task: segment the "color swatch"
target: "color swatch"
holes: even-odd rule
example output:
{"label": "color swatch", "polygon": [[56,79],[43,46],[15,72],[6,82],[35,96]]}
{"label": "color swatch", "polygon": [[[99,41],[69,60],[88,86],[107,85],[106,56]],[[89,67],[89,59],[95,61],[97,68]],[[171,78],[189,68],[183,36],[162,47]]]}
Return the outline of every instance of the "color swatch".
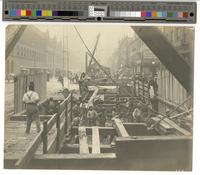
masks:
{"label": "color swatch", "polygon": [[29,10],[9,10],[9,16],[14,17],[44,17],[61,16],[83,16],[84,12],[82,11],[63,11],[47,10],[33,10],[27,9]]}
{"label": "color swatch", "polygon": [[[110,11],[110,16],[113,17],[127,17],[144,18],[146,19],[151,18],[155,19],[164,18],[188,18],[189,16],[188,12],[178,11],[179,12],[175,11]],[[17,9],[15,10],[11,9],[13,10],[9,10],[9,16],[14,17],[43,17],[66,16],[82,16],[84,15],[84,11],[65,11],[59,10],[61,11],[53,10],[35,10],[37,9],[32,10],[30,9],[24,10]]]}
{"label": "color swatch", "polygon": [[110,14],[110,16],[115,17],[134,17],[151,18],[188,18],[188,12],[184,12],[170,11],[111,11]]}

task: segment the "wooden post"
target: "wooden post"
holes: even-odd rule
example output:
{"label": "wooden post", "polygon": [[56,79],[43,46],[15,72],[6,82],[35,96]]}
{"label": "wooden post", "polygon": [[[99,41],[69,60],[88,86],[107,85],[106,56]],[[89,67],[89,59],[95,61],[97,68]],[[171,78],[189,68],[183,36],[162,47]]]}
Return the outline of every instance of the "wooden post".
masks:
{"label": "wooden post", "polygon": [[70,102],[71,100],[71,106],[70,115],[71,123],[73,120],[73,93],[71,91],[71,97]]}
{"label": "wooden post", "polygon": [[84,127],[79,127],[79,150],[80,154],[89,154],[88,142],[87,141],[86,128]]}
{"label": "wooden post", "polygon": [[56,143],[56,149],[58,152],[60,145],[60,110],[58,114],[57,113],[56,126],[57,130]]}
{"label": "wooden post", "polygon": [[68,117],[68,99],[65,103],[65,121],[64,132],[66,133],[68,128],[67,127],[67,123],[68,125],[67,121]]}
{"label": "wooden post", "polygon": [[85,71],[87,74],[88,70],[88,53],[86,51],[85,56]]}
{"label": "wooden post", "polygon": [[43,154],[46,154],[47,152],[48,142],[48,138],[47,125],[47,121],[46,119],[43,123],[43,132],[42,136],[43,144]]}
{"label": "wooden post", "polygon": [[100,154],[100,144],[99,131],[98,127],[92,127],[92,153],[95,154]]}

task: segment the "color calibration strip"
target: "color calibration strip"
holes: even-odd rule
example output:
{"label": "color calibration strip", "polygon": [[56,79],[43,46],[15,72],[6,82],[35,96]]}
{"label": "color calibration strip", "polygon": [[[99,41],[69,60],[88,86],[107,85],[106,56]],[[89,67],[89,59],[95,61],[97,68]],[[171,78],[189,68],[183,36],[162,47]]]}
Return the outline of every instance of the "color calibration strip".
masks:
{"label": "color calibration strip", "polygon": [[[110,14],[111,17],[138,17],[142,18],[140,17],[147,18],[170,18],[168,17],[177,18],[188,18],[189,15],[188,12],[180,12],[172,11],[174,12],[170,11],[161,11],[163,12],[159,11],[111,11]],[[190,16],[193,16],[192,12],[191,14],[190,12]]]}
{"label": "color calibration strip", "polygon": [[44,10],[9,10],[7,13],[10,15],[8,16],[15,17],[43,17],[60,16],[83,16],[84,14],[84,12],[80,11],[60,11]]}

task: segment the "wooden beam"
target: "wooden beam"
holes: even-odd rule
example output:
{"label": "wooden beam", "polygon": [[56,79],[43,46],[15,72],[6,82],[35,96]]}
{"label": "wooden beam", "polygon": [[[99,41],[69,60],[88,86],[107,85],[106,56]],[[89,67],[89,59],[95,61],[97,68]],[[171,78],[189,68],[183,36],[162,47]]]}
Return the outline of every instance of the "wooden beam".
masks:
{"label": "wooden beam", "polygon": [[80,154],[89,154],[89,150],[87,141],[86,128],[84,127],[79,127],[79,146],[80,144],[79,150]]}
{"label": "wooden beam", "polygon": [[95,154],[100,154],[100,144],[99,131],[98,127],[93,127],[92,130],[92,153]]}
{"label": "wooden beam", "polygon": [[89,100],[88,102],[88,106],[92,105],[93,106],[94,101],[97,96],[99,90],[100,89],[96,88]]}
{"label": "wooden beam", "polygon": [[124,126],[121,120],[117,118],[113,119],[114,121],[114,126],[117,132],[118,136],[124,137],[128,137],[129,135]]}
{"label": "wooden beam", "polygon": [[[68,148],[76,149],[79,148],[79,144],[66,144],[65,147]],[[100,144],[100,149],[111,149],[114,147],[110,145]],[[87,146],[90,148],[92,148],[92,145],[90,144]]]}
{"label": "wooden beam", "polygon": [[179,126],[174,122],[171,120],[167,118],[166,118],[163,120],[173,127],[181,134],[187,136],[191,136],[191,133],[188,131],[184,129]]}
{"label": "wooden beam", "polygon": [[192,92],[193,88],[192,89],[193,81],[193,69],[184,59],[177,51],[175,48],[162,32],[156,27],[152,26],[145,27],[137,26],[133,26],[135,27],[131,27],[140,38],[146,45],[155,55],[161,62],[175,77],[188,92]]}
{"label": "wooden beam", "polygon": [[175,128],[167,123],[165,120],[160,121],[160,119],[161,118],[155,117],[150,118],[155,122],[161,121],[159,123],[157,126],[160,127],[158,128],[162,130],[163,133],[164,131],[165,135],[167,133],[171,133],[175,132]]}
{"label": "wooden beam", "polygon": [[[9,119],[13,121],[26,121],[27,119],[27,115],[25,114],[21,114],[17,115],[15,114],[9,117]],[[48,120],[54,115],[39,115],[39,117],[41,121]]]}
{"label": "wooden beam", "polygon": [[[116,130],[112,127],[98,127],[99,131],[99,134],[102,135],[116,135]],[[78,127],[73,127],[71,132],[73,136],[74,135],[78,135]],[[86,129],[86,134],[88,135],[92,135],[92,127],[85,127]]]}
{"label": "wooden beam", "polygon": [[53,161],[60,160],[68,160],[72,159],[73,160],[90,159],[115,159],[116,157],[115,153],[103,153],[101,154],[48,154],[38,155],[34,155],[34,158],[32,159],[38,160],[36,159],[45,160],[55,160]]}
{"label": "wooden beam", "polygon": [[[98,43],[100,35],[100,32],[97,36],[97,39],[93,50],[92,54],[94,57]],[[90,68],[92,61],[92,57],[89,63],[88,68]]]}
{"label": "wooden beam", "polygon": [[[73,153],[77,153],[78,155],[79,151],[79,144],[64,144],[64,145],[60,151],[60,153],[65,154]],[[104,153],[114,153],[115,151],[115,146],[111,145],[109,145],[101,144],[100,146],[100,150],[101,154]],[[89,144],[88,146],[90,151],[91,150],[92,152],[92,144]],[[51,153],[55,153],[53,152],[48,152]]]}

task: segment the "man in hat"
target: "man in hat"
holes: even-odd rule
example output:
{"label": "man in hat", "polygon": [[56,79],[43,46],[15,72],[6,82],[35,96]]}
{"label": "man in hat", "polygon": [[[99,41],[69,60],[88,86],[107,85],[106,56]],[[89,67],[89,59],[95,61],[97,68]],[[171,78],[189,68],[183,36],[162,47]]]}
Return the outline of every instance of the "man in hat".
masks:
{"label": "man in hat", "polygon": [[37,132],[40,132],[41,128],[40,128],[39,111],[38,104],[37,104],[39,101],[39,97],[38,93],[34,91],[34,83],[32,82],[30,82],[29,86],[29,90],[24,94],[23,99],[24,104],[25,102],[26,108],[27,120],[26,133],[29,134],[30,132],[31,124],[33,120],[36,122]]}
{"label": "man in hat", "polygon": [[95,126],[96,124],[96,120],[98,116],[97,112],[95,111],[93,106],[91,106],[93,105],[89,106],[89,111],[87,113],[88,122],[89,126]]}

